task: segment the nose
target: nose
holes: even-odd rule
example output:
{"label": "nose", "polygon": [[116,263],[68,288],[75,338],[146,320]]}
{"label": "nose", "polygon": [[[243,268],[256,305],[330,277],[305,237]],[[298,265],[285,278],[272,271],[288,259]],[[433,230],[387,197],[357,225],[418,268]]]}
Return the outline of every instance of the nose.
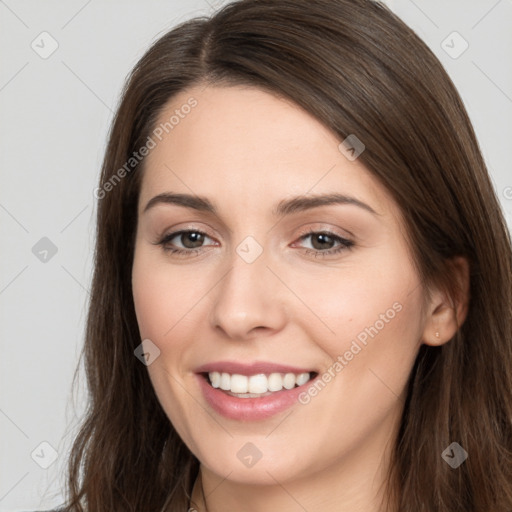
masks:
{"label": "nose", "polygon": [[212,291],[213,305],[210,318],[212,327],[216,330],[222,332],[223,336],[233,340],[248,340],[265,333],[269,335],[282,329],[286,323],[285,288],[276,276],[268,267],[264,251],[254,262],[247,262],[235,252],[230,261],[231,265],[229,270]]}

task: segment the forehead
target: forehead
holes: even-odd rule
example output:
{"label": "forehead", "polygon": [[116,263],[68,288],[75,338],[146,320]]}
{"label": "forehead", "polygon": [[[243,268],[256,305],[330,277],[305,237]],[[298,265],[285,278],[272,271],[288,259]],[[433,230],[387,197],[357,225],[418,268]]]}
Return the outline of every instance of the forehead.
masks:
{"label": "forehead", "polygon": [[387,191],[376,180],[359,160],[349,161],[339,150],[340,139],[314,117],[292,102],[256,88],[236,86],[222,87],[201,87],[185,90],[168,102],[157,123],[161,140],[154,136],[156,145],[145,159],[141,195],[141,208],[152,196],[169,191],[195,194],[220,199],[224,202],[229,198],[230,208],[263,210],[269,208],[284,197],[304,194],[345,193],[372,204],[375,210],[396,215],[398,211]]}

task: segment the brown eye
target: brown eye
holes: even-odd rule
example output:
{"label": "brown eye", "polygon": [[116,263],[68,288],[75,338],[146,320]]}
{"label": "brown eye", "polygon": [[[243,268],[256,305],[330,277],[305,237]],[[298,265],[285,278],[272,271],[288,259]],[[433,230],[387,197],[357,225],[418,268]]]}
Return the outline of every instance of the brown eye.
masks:
{"label": "brown eye", "polygon": [[191,255],[198,252],[199,250],[212,244],[205,243],[206,239],[213,241],[207,234],[197,230],[183,230],[167,234],[157,243],[163,246],[164,250],[174,254],[187,254]]}
{"label": "brown eye", "polygon": [[324,233],[317,233],[311,235],[311,244],[314,249],[323,250],[332,248],[335,242],[334,237]]}
{"label": "brown eye", "polygon": [[308,255],[319,256],[328,256],[337,254],[347,249],[351,249],[355,245],[352,241],[330,232],[324,232],[312,231],[301,236],[300,240],[305,244],[304,250]]}
{"label": "brown eye", "polygon": [[204,241],[205,235],[201,233],[193,231],[188,231],[180,234],[179,239],[183,246],[190,249],[200,247]]}

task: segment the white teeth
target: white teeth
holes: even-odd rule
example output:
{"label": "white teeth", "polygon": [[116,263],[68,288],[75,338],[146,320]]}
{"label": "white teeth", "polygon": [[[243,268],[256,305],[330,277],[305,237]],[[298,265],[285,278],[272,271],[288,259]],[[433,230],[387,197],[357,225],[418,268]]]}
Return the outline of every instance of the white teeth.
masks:
{"label": "white teeth", "polygon": [[267,375],[263,374],[259,374],[248,376],[237,374],[232,375],[227,373],[214,371],[208,374],[212,387],[217,388],[237,394],[248,394],[255,395],[278,391],[284,388],[289,390],[296,386],[301,386],[310,380],[311,374],[307,372],[299,374],[287,373],[288,374],[274,373]]}
{"label": "white teeth", "polygon": [[226,373],[222,373],[221,375],[220,384],[220,389],[228,391],[229,389],[230,391],[231,380],[230,375]]}
{"label": "white teeth", "polygon": [[310,377],[308,373],[303,373],[299,375],[298,375],[296,379],[297,385],[300,386],[304,384],[308,381]]}
{"label": "white teeth", "polygon": [[274,373],[270,374],[267,380],[268,380],[268,384],[267,386],[269,391],[275,392],[276,391],[280,391],[283,387],[283,379],[281,374],[277,373]]}
{"label": "white teeth", "polygon": [[248,392],[257,394],[260,393],[264,393],[268,391],[267,386],[267,377],[263,374],[253,375],[253,376],[249,377],[248,382]]}
{"label": "white teeth", "polygon": [[235,374],[231,376],[231,384],[230,388],[231,392],[236,393],[248,393],[248,381],[249,381],[248,377],[244,375]]}
{"label": "white teeth", "polygon": [[221,376],[219,372],[211,372],[209,375],[211,381],[211,385],[215,388],[219,388],[221,381]]}
{"label": "white teeth", "polygon": [[287,373],[284,378],[283,381],[283,386],[287,389],[291,389],[296,386],[295,385],[296,379],[295,375],[291,373]]}

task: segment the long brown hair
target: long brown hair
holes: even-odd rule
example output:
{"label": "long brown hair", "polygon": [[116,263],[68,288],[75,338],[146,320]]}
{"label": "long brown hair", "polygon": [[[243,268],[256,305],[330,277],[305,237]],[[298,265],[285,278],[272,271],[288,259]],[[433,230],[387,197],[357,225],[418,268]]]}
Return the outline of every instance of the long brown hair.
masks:
{"label": "long brown hair", "polygon": [[[186,511],[199,463],[178,436],[155,396],[146,368],[133,354],[141,342],[132,298],[131,277],[137,216],[137,203],[144,160],[125,166],[136,151],[146,144],[164,107],[177,93],[197,84],[242,84],[259,87],[292,100],[321,121],[342,139],[353,133],[367,146],[360,158],[374,176],[390,191],[403,213],[419,273],[426,287],[434,283],[458,293],[449,262],[456,256],[466,257],[470,264],[470,300],[467,318],[451,341],[439,347],[422,345],[409,379],[404,412],[394,448],[389,481],[390,498],[399,512],[511,512],[512,504],[512,254],[510,237],[469,119],[457,91],[436,57],[413,31],[384,6],[371,0],[243,0],[230,3],[210,18],[197,18],[186,22],[161,37],[140,60],[129,77],[111,129],[98,190],[97,236],[92,287],[83,354],[89,392],[88,408],[70,454],[66,506],[71,511]],[[455,440],[469,453],[467,461],[453,470],[440,455]]]}

